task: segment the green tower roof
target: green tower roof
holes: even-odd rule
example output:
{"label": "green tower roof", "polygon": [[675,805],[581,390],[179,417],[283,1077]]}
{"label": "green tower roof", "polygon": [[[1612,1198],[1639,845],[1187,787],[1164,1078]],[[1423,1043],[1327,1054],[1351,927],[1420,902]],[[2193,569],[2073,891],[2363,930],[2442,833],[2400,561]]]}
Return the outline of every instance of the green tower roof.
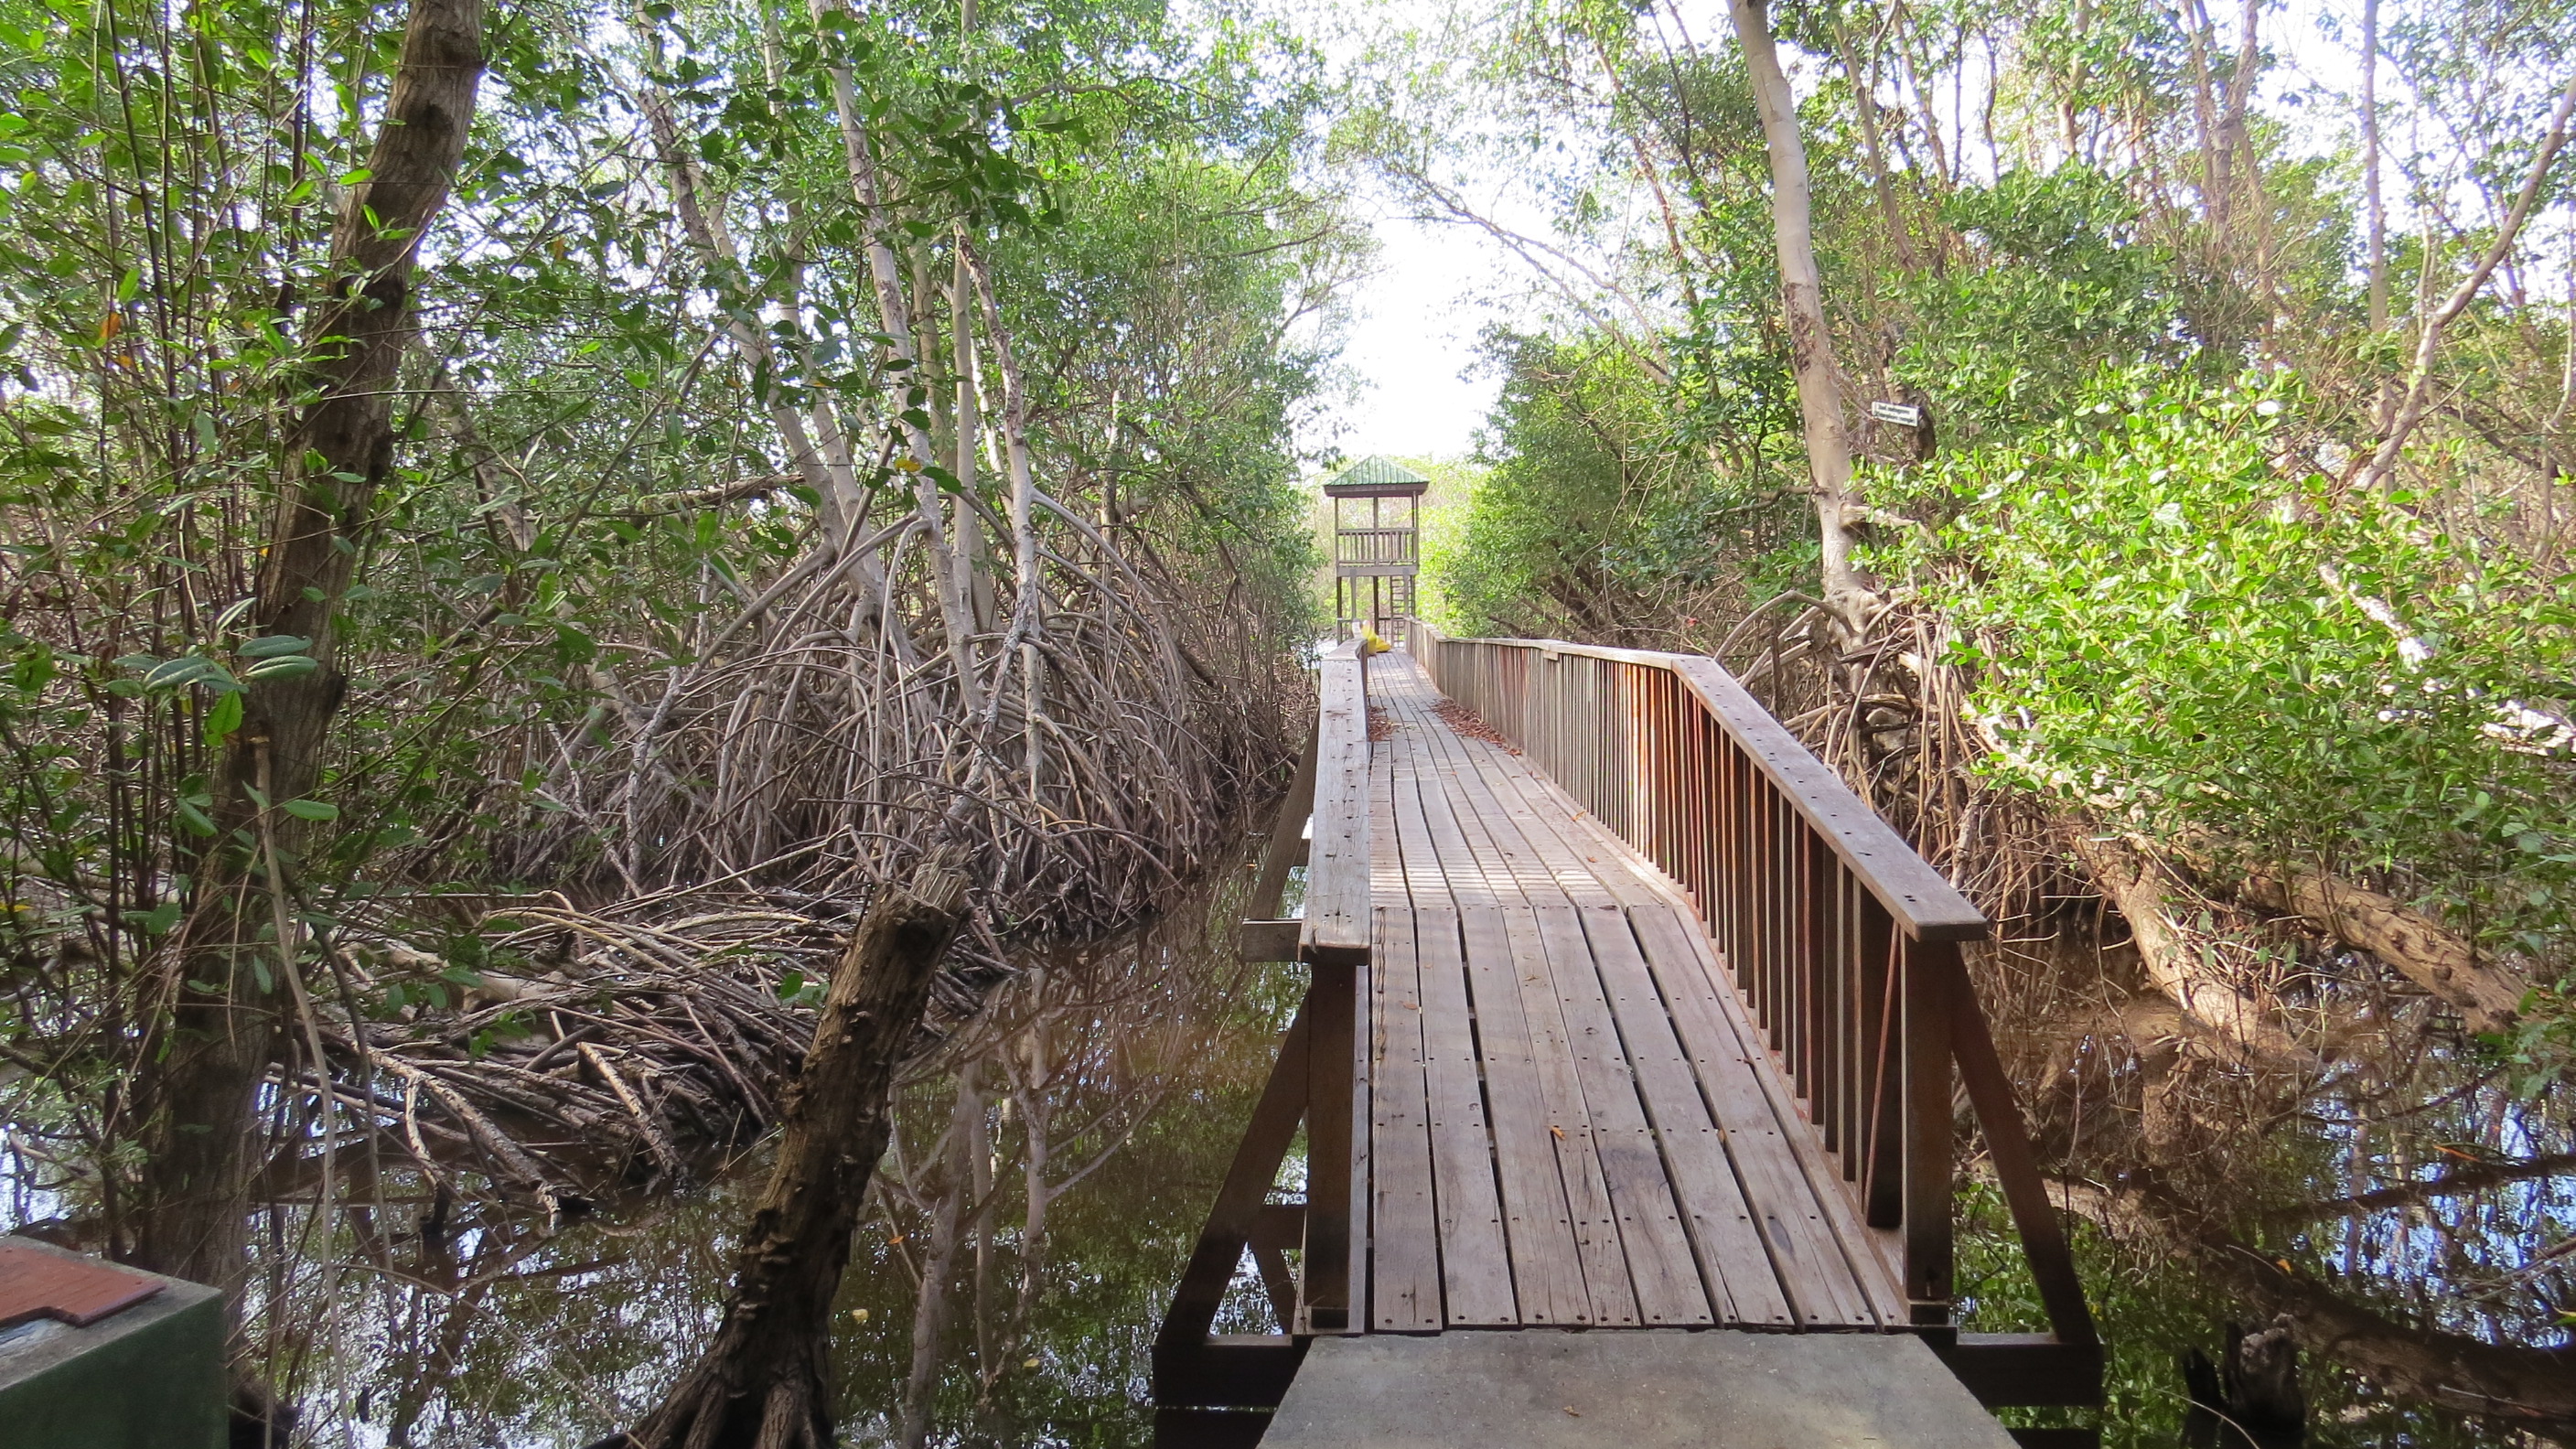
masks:
{"label": "green tower roof", "polygon": [[1326,482],[1324,489],[1327,495],[1341,497],[1395,496],[1415,496],[1426,490],[1432,480],[1383,455],[1372,455],[1348,466]]}

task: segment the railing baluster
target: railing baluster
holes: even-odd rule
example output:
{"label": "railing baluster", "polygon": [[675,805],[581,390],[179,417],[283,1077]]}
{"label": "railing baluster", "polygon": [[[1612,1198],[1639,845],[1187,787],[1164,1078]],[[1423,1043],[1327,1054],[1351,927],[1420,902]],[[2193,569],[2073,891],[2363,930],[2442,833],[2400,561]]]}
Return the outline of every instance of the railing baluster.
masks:
{"label": "railing baluster", "polygon": [[1881,926],[1865,949],[1870,980],[1861,1000],[1868,1056],[1867,1137],[1856,1169],[1862,1188],[1865,1221],[1875,1228],[1894,1228],[1902,1224],[1903,1200],[1899,1186],[1902,1172],[1901,1081],[1900,938],[1885,922],[1873,922]]}

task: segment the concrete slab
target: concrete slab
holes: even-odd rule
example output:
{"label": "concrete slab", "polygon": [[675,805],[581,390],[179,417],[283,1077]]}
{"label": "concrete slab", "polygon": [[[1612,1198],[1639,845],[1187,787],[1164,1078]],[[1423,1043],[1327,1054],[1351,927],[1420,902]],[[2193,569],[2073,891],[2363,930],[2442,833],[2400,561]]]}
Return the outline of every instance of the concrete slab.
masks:
{"label": "concrete slab", "polygon": [[1262,1442],[1265,1449],[1985,1449],[2013,1449],[2010,1437],[1923,1344],[1912,1335],[1802,1334],[1623,1329],[1590,1331],[1454,1331],[1434,1336],[1376,1335],[1315,1340]]}

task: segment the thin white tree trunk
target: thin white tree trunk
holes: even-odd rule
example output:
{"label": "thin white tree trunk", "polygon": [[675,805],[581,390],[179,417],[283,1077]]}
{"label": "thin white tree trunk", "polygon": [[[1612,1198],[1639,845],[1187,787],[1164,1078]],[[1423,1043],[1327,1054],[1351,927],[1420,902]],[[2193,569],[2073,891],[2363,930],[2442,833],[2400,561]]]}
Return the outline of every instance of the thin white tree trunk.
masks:
{"label": "thin white tree trunk", "polygon": [[1772,206],[1783,299],[1819,525],[1824,603],[1848,639],[1855,639],[1885,607],[1884,594],[1852,563],[1849,521],[1861,513],[1861,501],[1854,487],[1837,360],[1823,312],[1821,282],[1814,254],[1809,174],[1790,87],[1778,57],[1763,0],[1729,0],[1729,9],[1754,88],[1772,174]]}
{"label": "thin white tree trunk", "polygon": [[[2364,154],[2368,320],[2373,333],[2385,332],[2389,325],[2390,288],[2387,272],[2386,215],[2382,184],[2383,157],[2377,97],[2380,0],[2364,0],[2361,39],[2361,125]],[[2384,434],[2393,418],[2396,402],[2394,380],[2384,376],[2378,381],[2373,411],[2373,428]]]}
{"label": "thin white tree trunk", "polygon": [[1018,645],[1022,677],[1027,785],[1034,798],[1042,780],[1043,738],[1039,721],[1043,713],[1044,663],[1036,642],[1043,624],[1038,549],[1034,521],[1038,498],[1027,438],[1028,408],[1024,382],[989,279],[962,233],[958,240],[959,254],[979,295],[995,366],[1001,378],[1003,398],[1002,438],[1011,487],[1009,521],[1013,536],[1017,594],[1007,640]]}
{"label": "thin white tree trunk", "polygon": [[2407,439],[2419,422],[2430,400],[2434,365],[2447,327],[2467,309],[2515,243],[2567,138],[2571,114],[2576,114],[2576,74],[2572,74],[2552,113],[2550,128],[2541,141],[2529,173],[2491,243],[2468,277],[2464,278],[2440,307],[2422,321],[2407,387],[2361,480],[2366,485],[2386,485],[2393,477]]}
{"label": "thin white tree trunk", "polygon": [[[849,181],[863,220],[867,269],[892,365],[903,388],[927,386],[911,310],[903,292],[904,272],[890,242],[892,219],[885,205],[873,148],[849,66],[835,63],[829,70]],[[968,596],[955,587],[956,570],[941,492],[926,470],[940,462],[939,452],[926,429],[903,414],[913,410],[907,405],[894,409],[915,481],[915,498],[933,574],[962,714],[980,712],[983,701],[972,648],[973,622]],[[844,8],[837,0],[815,0],[813,12],[817,20]]]}
{"label": "thin white tree trunk", "polygon": [[978,350],[971,322],[976,304],[964,256],[955,256],[949,298],[953,343],[950,365],[954,381],[954,450],[951,471],[957,476],[960,491],[954,511],[956,547],[966,569],[969,602],[979,634],[995,628],[996,604],[980,510],[976,505],[978,436],[981,422]]}

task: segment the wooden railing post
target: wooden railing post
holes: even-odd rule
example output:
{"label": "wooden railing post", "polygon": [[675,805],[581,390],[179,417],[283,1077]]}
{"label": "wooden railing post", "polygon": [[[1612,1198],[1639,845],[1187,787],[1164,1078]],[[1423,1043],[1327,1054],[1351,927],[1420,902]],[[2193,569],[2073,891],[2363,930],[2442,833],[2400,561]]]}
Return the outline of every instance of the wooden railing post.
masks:
{"label": "wooden railing post", "polygon": [[1946,942],[1910,941],[1903,951],[1903,1239],[1904,1285],[1916,1325],[1931,1328],[1949,1325],[1953,1269],[1951,986],[1957,960],[1956,946]]}
{"label": "wooden railing post", "polygon": [[1308,1155],[1308,1209],[1304,1247],[1302,1320],[1294,1331],[1309,1334],[1348,1332],[1353,1309],[1354,1223],[1365,1221],[1352,1210],[1354,1196],[1352,1103],[1358,968],[1349,964],[1317,963],[1310,992]]}

